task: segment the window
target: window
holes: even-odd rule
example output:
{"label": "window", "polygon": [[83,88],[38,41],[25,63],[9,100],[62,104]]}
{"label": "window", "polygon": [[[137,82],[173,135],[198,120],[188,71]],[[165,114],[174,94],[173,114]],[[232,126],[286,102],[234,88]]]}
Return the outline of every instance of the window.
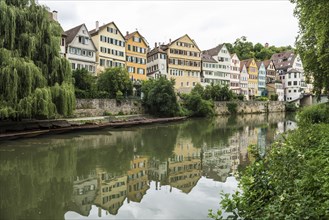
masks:
{"label": "window", "polygon": [[76,67],[75,63],[72,63],[72,69],[75,69]]}
{"label": "window", "polygon": [[297,81],[295,81],[294,80],[293,85],[297,85]]}
{"label": "window", "polygon": [[136,42],[141,42],[141,38],[137,37],[135,37],[132,39]]}
{"label": "window", "polygon": [[138,68],[137,71],[138,74],[144,74],[145,72],[145,70],[141,68]]}
{"label": "window", "polygon": [[128,44],[128,49],[130,52],[131,48],[131,45]]}
{"label": "window", "polygon": [[105,59],[100,59],[100,66],[105,66]]}
{"label": "window", "polygon": [[[88,44],[89,42],[89,38],[87,37],[81,36],[77,37],[79,38],[79,43],[84,44]],[[102,36],[101,37],[102,39]]]}
{"label": "window", "polygon": [[65,38],[62,38],[61,41],[61,46],[65,46]]}

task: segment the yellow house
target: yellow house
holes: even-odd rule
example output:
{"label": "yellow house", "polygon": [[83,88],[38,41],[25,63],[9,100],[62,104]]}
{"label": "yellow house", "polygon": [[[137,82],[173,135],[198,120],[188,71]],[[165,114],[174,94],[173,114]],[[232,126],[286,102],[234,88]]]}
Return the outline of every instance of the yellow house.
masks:
{"label": "yellow house", "polygon": [[141,202],[142,199],[148,189],[150,188],[148,182],[148,158],[143,156],[139,156],[135,155],[133,160],[130,162],[131,166],[131,168],[127,173],[128,177],[127,188],[127,192],[128,202],[132,201],[135,202]]}
{"label": "yellow house", "polygon": [[96,60],[97,64],[96,69],[96,73],[98,74],[106,68],[115,67],[125,67],[125,38],[113,21],[100,27],[99,26],[98,22],[96,22],[96,28],[90,31],[89,33],[97,49],[96,56]]}
{"label": "yellow house", "polygon": [[253,58],[249,58],[251,59],[244,60],[240,62],[246,65],[247,71],[249,76],[248,81],[248,88],[249,100],[251,100],[256,96],[258,95],[258,69],[257,64]]}
{"label": "yellow house", "polygon": [[126,37],[125,35],[126,45],[126,67],[129,73],[130,78],[134,81],[141,80],[145,80],[147,79],[146,72],[146,65],[147,53],[148,45],[146,41],[142,35],[137,31],[134,32],[129,34],[128,31]]}
{"label": "yellow house", "polygon": [[175,88],[180,92],[189,92],[196,84],[201,82],[200,76],[201,68],[201,52],[194,40],[192,40],[187,34],[171,42],[171,41],[167,44],[165,49],[167,53],[168,77],[175,79]]}

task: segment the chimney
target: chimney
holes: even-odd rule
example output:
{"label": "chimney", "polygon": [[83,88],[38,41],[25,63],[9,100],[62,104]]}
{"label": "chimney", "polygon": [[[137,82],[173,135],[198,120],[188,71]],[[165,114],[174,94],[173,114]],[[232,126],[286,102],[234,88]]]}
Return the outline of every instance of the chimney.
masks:
{"label": "chimney", "polygon": [[129,35],[129,31],[126,31],[126,35]]}
{"label": "chimney", "polygon": [[99,29],[99,21],[96,21],[96,26],[95,30],[98,31]]}
{"label": "chimney", "polygon": [[155,41],[155,49],[157,47],[157,43]]}
{"label": "chimney", "polygon": [[268,48],[269,47],[269,43],[265,43],[265,48]]}
{"label": "chimney", "polygon": [[58,21],[58,13],[55,9],[52,13],[52,16],[54,21]]}
{"label": "chimney", "polygon": [[169,39],[169,44],[171,44],[171,39]]}

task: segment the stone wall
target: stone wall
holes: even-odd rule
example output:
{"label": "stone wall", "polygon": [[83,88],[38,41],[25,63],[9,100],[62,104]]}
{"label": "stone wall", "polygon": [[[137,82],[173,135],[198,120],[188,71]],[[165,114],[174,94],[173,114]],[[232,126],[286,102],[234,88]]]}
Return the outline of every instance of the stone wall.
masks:
{"label": "stone wall", "polygon": [[243,101],[239,101],[235,102],[215,102],[215,112],[217,115],[230,114],[232,113],[229,110],[229,105],[233,105],[230,103],[236,103],[236,110],[237,114],[244,114],[261,113],[280,112],[284,112],[285,110],[285,106],[284,102],[276,101],[247,101],[241,102]]}
{"label": "stone wall", "polygon": [[112,114],[110,115],[116,115],[120,113],[120,112],[126,115],[129,114],[143,114],[144,112],[142,105],[140,100],[127,100],[117,101],[114,99],[77,99],[76,102],[76,109],[74,113],[75,117],[83,117],[100,116]]}

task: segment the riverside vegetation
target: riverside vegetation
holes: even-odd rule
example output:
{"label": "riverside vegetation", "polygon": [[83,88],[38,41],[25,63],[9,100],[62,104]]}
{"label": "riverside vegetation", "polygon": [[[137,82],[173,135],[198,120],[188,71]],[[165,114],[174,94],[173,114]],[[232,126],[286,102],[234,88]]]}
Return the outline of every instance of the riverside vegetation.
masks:
{"label": "riverside vegetation", "polygon": [[[231,218],[236,219],[240,218],[247,219],[329,219],[329,154],[329,103],[314,106],[308,107],[298,113],[298,129],[284,135],[282,139],[273,143],[264,158],[260,156],[255,146],[250,146],[250,152],[255,159],[241,174],[239,186],[242,191],[236,191],[233,195],[225,194],[222,195],[221,206],[227,213],[232,213]],[[220,209],[215,213],[210,210],[209,216],[215,219],[223,219],[222,212]]]}
{"label": "riverside vegetation", "polygon": [[75,103],[74,86],[72,82],[72,76],[70,64],[68,60],[60,57],[59,53],[60,49],[59,43],[61,38],[61,28],[58,23],[49,19],[49,13],[45,7],[39,5],[33,0],[22,0],[18,1],[0,1],[0,119],[41,118],[41,119],[52,118],[58,115],[68,116],[72,114],[75,107]]}

